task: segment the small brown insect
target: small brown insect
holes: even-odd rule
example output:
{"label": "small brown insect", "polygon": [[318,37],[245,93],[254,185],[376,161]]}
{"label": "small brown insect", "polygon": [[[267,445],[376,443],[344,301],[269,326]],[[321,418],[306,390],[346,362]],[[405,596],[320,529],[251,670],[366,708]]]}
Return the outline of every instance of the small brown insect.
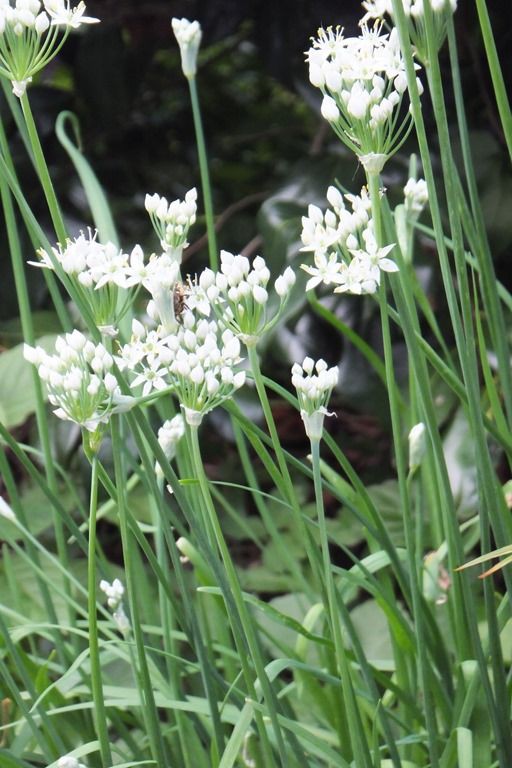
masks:
{"label": "small brown insect", "polygon": [[186,302],[188,292],[182,282],[176,282],[173,293],[173,300],[174,312],[176,320],[181,325],[183,321],[183,314],[188,308]]}

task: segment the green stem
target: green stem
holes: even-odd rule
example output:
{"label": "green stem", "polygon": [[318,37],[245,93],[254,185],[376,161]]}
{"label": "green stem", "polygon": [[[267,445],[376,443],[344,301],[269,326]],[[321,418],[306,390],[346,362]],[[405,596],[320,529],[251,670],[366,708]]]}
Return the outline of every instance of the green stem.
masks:
{"label": "green stem", "polygon": [[125,569],[128,601],[130,609],[131,625],[135,641],[136,655],[136,678],[141,699],[141,706],[153,758],[158,766],[167,764],[158,715],[155,703],[152,684],[148,666],[142,630],[139,605],[137,600],[138,592],[137,586],[139,582],[137,572],[136,552],[131,550],[134,546],[128,522],[128,513],[126,495],[126,470],[123,457],[124,453],[124,446],[118,417],[112,417],[111,424],[112,447],[117,494],[117,505]]}
{"label": "green stem", "polygon": [[[90,488],[89,525],[88,570],[88,621],[92,693],[94,705],[95,722],[100,746],[100,752],[103,768],[110,768],[112,760],[103,693],[96,607],[97,597],[96,548],[96,521],[98,493],[98,457],[94,454],[89,457],[92,469]],[[84,449],[88,452],[84,442]]]}
{"label": "green stem", "polygon": [[351,672],[341,631],[338,602],[332,571],[325,515],[320,464],[320,444],[318,440],[311,439],[311,449],[316,506],[322,554],[323,572],[328,601],[328,621],[333,639],[338,670],[342,683],[343,696],[347,721],[343,729],[344,738],[339,745],[343,749],[344,740],[348,737],[352,745],[356,765],[362,768],[371,768],[372,762],[358,704],[353,685]]}
{"label": "green stem", "polygon": [[205,213],[207,232],[210,267],[213,271],[217,271],[218,267],[218,254],[214,219],[208,163],[206,149],[196,82],[195,76],[188,79],[191,101],[198,154]]}
{"label": "green stem", "polygon": [[[418,575],[421,568],[416,559],[420,554],[416,552],[413,520],[410,512],[411,507],[403,442],[398,389],[394,373],[393,354],[387,305],[385,282],[379,288],[379,301],[385,364],[395,458],[398,479],[400,500],[408,560],[410,587],[412,602],[412,611],[416,628],[416,656],[425,704],[425,714],[429,744],[429,751],[432,768],[439,766],[439,755],[436,734],[436,723],[427,668],[427,659],[428,649],[425,640],[422,600]],[[372,206],[372,215],[377,246],[381,247],[383,243],[383,235],[379,175],[368,174],[368,184]]]}
{"label": "green stem", "polygon": [[[246,683],[250,697],[257,701],[257,694],[253,682],[251,669],[248,663],[246,645],[249,650],[257,677],[264,695],[272,724],[279,754],[283,765],[287,764],[286,752],[276,709],[276,698],[267,676],[252,618],[245,603],[237,574],[213,504],[201,455],[197,427],[191,427],[189,431],[193,465],[200,486],[203,502],[208,519],[208,524],[213,532],[217,546],[222,558],[231,593],[231,597],[235,604],[239,622],[245,634],[245,643],[239,635],[238,622],[231,620],[232,629],[237,645]],[[256,712],[257,724],[262,741],[261,745],[265,759],[265,765],[276,765],[262,716]],[[229,614],[229,604],[225,604]]]}

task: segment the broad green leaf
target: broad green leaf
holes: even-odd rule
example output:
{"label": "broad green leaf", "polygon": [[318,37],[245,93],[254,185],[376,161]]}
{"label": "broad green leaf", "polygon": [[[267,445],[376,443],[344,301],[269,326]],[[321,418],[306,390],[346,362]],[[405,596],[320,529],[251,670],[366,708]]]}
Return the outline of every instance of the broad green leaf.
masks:
{"label": "broad green leaf", "polygon": [[[23,358],[23,345],[19,344],[15,347],[0,354],[0,420],[6,428],[11,429],[22,423],[36,410],[36,399],[33,378],[32,365]],[[53,351],[56,335],[46,335],[37,340],[37,344],[49,352]]]}

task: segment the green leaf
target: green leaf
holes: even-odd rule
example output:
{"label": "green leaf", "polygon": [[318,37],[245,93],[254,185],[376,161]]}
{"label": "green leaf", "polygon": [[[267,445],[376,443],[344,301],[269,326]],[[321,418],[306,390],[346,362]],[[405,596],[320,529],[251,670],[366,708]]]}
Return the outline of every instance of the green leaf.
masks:
{"label": "green leaf", "polygon": [[98,231],[99,241],[103,243],[110,242],[119,245],[117,233],[106,196],[92,168],[82,153],[80,148],[76,146],[66,133],[66,122],[70,123],[73,130],[76,143],[80,146],[80,131],[78,119],[72,112],[64,111],[58,115],[56,123],[56,136],[69,155],[81,180],[90,208],[95,227]]}
{"label": "green leaf", "polygon": [[[15,347],[2,353],[0,357],[0,420],[7,429],[11,429],[23,423],[36,409],[36,398],[33,378],[32,365],[23,358],[23,345],[19,344]],[[41,346],[48,352],[53,351],[56,335],[44,336],[37,340],[37,344]]]}

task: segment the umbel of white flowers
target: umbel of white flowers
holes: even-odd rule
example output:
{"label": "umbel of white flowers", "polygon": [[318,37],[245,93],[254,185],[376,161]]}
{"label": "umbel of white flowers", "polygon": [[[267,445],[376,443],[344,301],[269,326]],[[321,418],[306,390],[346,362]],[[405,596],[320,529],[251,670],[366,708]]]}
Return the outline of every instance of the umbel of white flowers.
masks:
{"label": "umbel of white flowers", "polygon": [[[169,462],[173,459],[176,453],[177,445],[185,433],[185,423],[182,415],[178,414],[171,419],[164,422],[158,431],[158,441],[165,455]],[[164,476],[160,464],[156,461],[155,468],[155,475],[160,479]]]}
{"label": "umbel of white flowers", "polygon": [[369,294],[375,293],[381,281],[381,272],[396,272],[399,268],[388,256],[395,244],[390,244],[379,248],[374,235],[373,222],[370,217],[371,203],[367,190],[363,188],[359,196],[350,194],[342,195],[336,187],[330,186],[327,192],[327,198],[332,207],[323,214],[320,208],[314,205],[308,206],[308,215],[302,218],[303,229],[301,236],[303,244],[301,251],[313,253],[313,264],[302,264],[301,268],[309,274],[310,278],[306,285],[306,290],[310,290],[322,283],[328,286],[335,285],[334,292],[338,293]]}
{"label": "umbel of white flowers", "polygon": [[8,0],[1,0],[0,5],[0,75],[11,81],[13,93],[21,99],[34,75],[44,68],[60,49],[70,31],[78,28],[83,24],[95,23],[100,20],[84,15],[86,7],[83,1],[74,7],[69,6],[71,0],[16,0],[12,3]]}
{"label": "umbel of white flowers", "polygon": [[27,360],[36,366],[41,380],[46,384],[49,402],[56,407],[53,413],[61,419],[73,421],[90,432],[100,435],[102,425],[106,424],[113,413],[127,410],[133,405],[133,398],[122,396],[115,377],[111,371],[114,363],[112,356],[102,344],[96,345],[77,330],[56,338],[55,354],[50,355],[40,346],[32,347],[25,344],[24,355]]}
{"label": "umbel of white flowers", "polygon": [[371,30],[364,20],[361,24],[361,34],[357,37],[345,38],[341,28],[319,29],[317,38],[312,38],[312,45],[306,54],[309,65],[309,76],[312,84],[321,89],[323,96],[321,111],[340,139],[356,154],[367,173],[379,174],[387,159],[396,152],[405,140],[412,126],[412,118],[408,111],[400,109],[407,86],[405,67],[400,51],[397,31],[393,28],[389,34],[382,31],[383,23],[377,20]]}
{"label": "umbel of white flowers", "polygon": [[207,268],[201,273],[195,293],[187,302],[191,307],[194,303],[205,315],[208,303],[222,325],[228,328],[247,346],[254,346],[262,336],[273,328],[282,313],[296,279],[294,271],[289,267],[275,280],[274,291],[280,301],[272,316],[268,317],[269,294],[267,286],[270,279],[270,272],[262,256],[256,256],[251,264],[247,257],[233,254],[223,250],[220,255],[221,259],[221,270],[216,273]]}
{"label": "umbel of white flowers", "polygon": [[170,388],[178,399],[188,425],[199,426],[204,415],[232,396],[245,382],[245,371],[236,371],[236,367],[241,361],[239,340],[229,328],[221,328],[216,321],[203,319],[197,320],[191,312],[186,312],[176,333],[166,334],[161,326],[155,330],[147,330],[137,319],[132,322],[132,337],[129,343],[123,346],[116,359],[121,369],[126,370],[132,379],[131,386],[135,388],[142,387],[142,396],[148,395],[154,390],[159,391]]}
{"label": "umbel of white flowers", "polygon": [[315,362],[312,358],[306,357],[302,364],[295,363],[292,368],[292,385],[296,388],[300,409],[300,414],[304,424],[307,436],[313,441],[320,441],[322,434],[324,417],[334,414],[328,412],[326,406],[329,400],[332,390],[338,382],[338,367],[329,368],[326,362],[321,359]]}

